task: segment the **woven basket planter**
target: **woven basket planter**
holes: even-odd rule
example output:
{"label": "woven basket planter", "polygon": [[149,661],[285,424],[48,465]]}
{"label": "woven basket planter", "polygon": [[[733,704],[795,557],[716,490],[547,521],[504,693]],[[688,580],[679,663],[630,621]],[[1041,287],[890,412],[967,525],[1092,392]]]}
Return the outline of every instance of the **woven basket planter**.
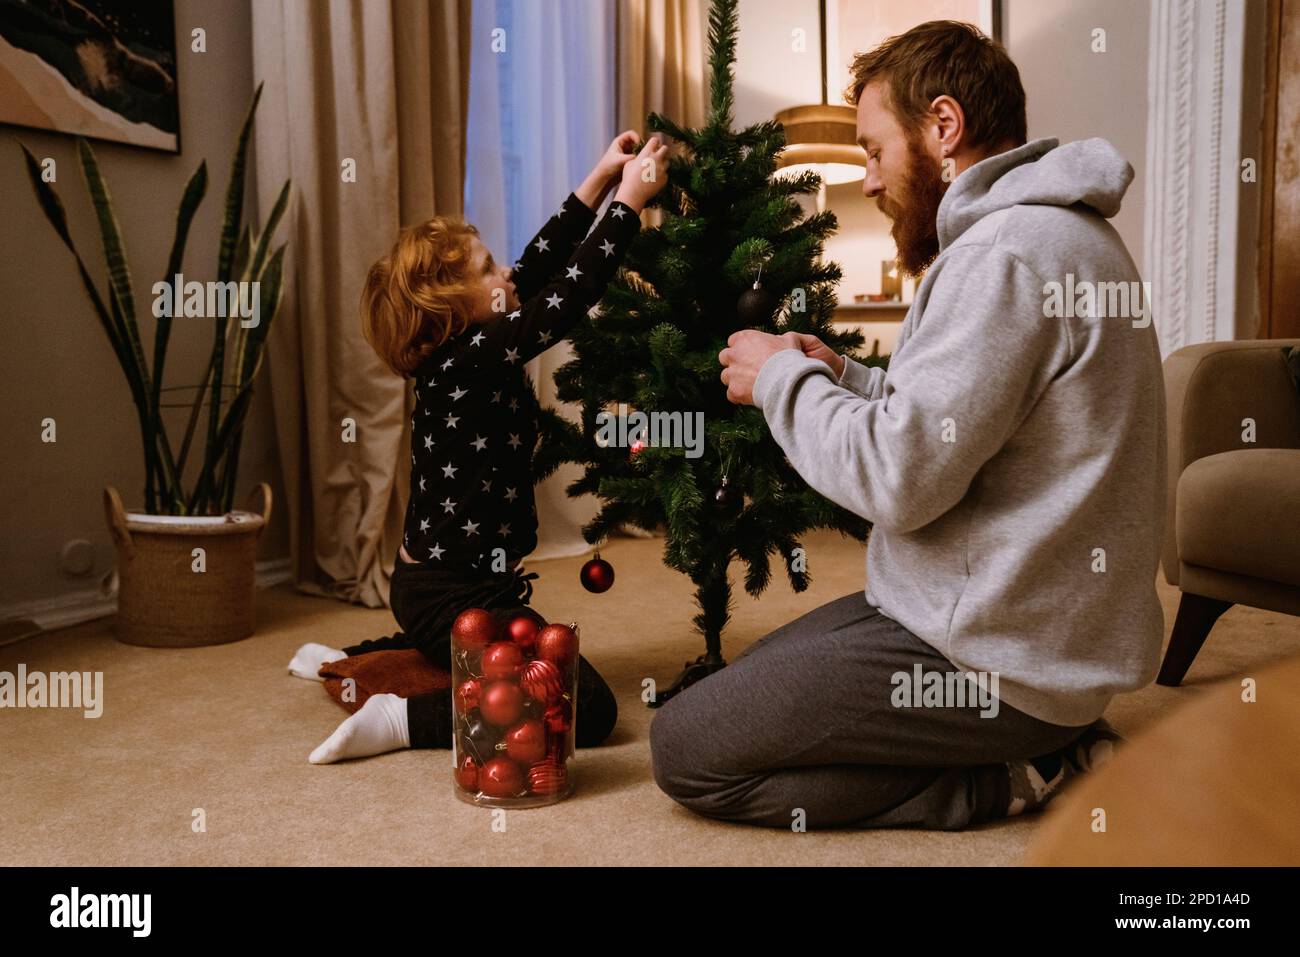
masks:
{"label": "woven basket planter", "polygon": [[[125,511],[116,488],[104,489],[105,512],[116,548],[119,586],[116,637],[126,644],[160,647],[193,647],[228,643],[252,636],[255,625],[255,567],[257,540],[270,518],[272,503],[270,486],[261,482],[243,509],[212,517],[157,516]],[[201,561],[202,572],[195,567]]]}

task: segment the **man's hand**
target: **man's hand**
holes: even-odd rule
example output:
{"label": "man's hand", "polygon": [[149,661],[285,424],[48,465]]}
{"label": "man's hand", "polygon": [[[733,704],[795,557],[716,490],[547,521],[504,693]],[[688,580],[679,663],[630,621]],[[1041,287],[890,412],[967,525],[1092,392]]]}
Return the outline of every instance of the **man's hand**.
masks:
{"label": "man's hand", "polygon": [[846,361],[843,356],[835,352],[817,337],[810,334],[791,333],[798,337],[803,353],[811,358],[818,359],[826,363],[836,375],[837,380],[843,376]]}
{"label": "man's hand", "polygon": [[718,357],[724,368],[721,374],[721,381],[727,388],[727,400],[737,404],[754,405],[753,387],[763,364],[775,353],[785,349],[801,350],[800,334],[791,332],[779,335],[749,329],[736,332],[729,337],[727,347],[720,352]]}

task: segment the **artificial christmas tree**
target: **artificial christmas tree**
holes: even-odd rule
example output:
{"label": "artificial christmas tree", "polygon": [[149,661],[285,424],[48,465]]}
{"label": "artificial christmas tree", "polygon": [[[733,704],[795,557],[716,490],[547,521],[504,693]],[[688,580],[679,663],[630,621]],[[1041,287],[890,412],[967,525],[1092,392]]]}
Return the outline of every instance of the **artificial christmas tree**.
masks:
{"label": "artificial christmas tree", "polygon": [[[719,354],[733,332],[751,327],[776,334],[793,331],[814,334],[838,353],[862,345],[861,334],[834,330],[830,322],[841,272],[837,264],[819,261],[824,241],[838,225],[832,212],[806,216],[796,196],[817,192],[821,179],[811,171],[789,179],[773,177],[785,138],[782,126],[771,121],[732,131],[733,77],[737,30],[737,0],[715,0],[710,13],[711,112],[705,127],[689,131],[652,112],[648,129],[671,136],[680,145],[668,168],[669,186],[650,204],[662,209],[662,225],[641,231],[601,303],[598,318],[581,321],[570,334],[575,357],[555,372],[558,399],[581,404],[581,423],[575,425],[548,408],[540,411],[542,438],[533,463],[539,481],[566,461],[583,464],[586,473],[566,488],[571,497],[594,492],[603,502],[598,515],[582,529],[587,541],[596,545],[622,524],[666,529],[665,562],[694,581],[699,612],[693,619],[707,649],[650,703],[656,707],[686,686],[724,666],[719,640],[733,607],[728,570],[733,557],[746,564],[745,590],[757,597],[771,580],[770,556],[775,550],[796,593],[806,589],[811,579],[799,536],[812,529],[832,528],[865,541],[870,523],[820,496],[800,478],[771,437],[760,409],[730,403],[720,379]],[[600,413],[621,403],[645,413],[703,414],[704,438],[698,457],[682,447],[641,443],[634,455],[598,436]]]}

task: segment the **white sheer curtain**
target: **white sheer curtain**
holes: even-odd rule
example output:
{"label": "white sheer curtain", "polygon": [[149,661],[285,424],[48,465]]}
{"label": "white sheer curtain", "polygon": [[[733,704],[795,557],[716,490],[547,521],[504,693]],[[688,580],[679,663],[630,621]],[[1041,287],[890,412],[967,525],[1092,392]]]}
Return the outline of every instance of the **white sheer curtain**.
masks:
{"label": "white sheer curtain", "polygon": [[[587,172],[615,134],[615,0],[474,0],[473,10],[465,215],[500,261],[514,262],[525,244]],[[529,560],[578,555],[590,550],[579,530],[597,511],[597,501],[590,496],[568,499],[563,488],[582,474],[578,466],[566,465],[537,487],[538,546]],[[572,356],[571,347],[563,341],[527,365],[541,401],[577,421],[577,407],[556,402],[552,373]]]}

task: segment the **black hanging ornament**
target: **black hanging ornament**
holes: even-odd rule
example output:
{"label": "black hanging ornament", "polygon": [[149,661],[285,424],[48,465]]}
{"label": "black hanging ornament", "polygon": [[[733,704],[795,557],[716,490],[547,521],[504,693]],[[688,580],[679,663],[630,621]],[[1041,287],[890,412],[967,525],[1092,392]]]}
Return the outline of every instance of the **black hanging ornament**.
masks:
{"label": "black hanging ornament", "polygon": [[580,574],[580,579],[584,587],[589,591],[595,593],[602,593],[608,590],[614,583],[614,570],[611,564],[601,558],[598,549],[594,557],[583,565]]}
{"label": "black hanging ornament", "polygon": [[720,485],[714,491],[710,505],[715,515],[722,517],[733,518],[743,509],[744,499],[743,491],[738,486],[731,483],[729,476],[733,466],[736,452],[733,445],[724,452],[723,473]]}
{"label": "black hanging ornament", "polygon": [[757,326],[769,324],[778,304],[776,297],[761,285],[761,266],[758,276],[751,288],[744,291],[737,301],[737,317],[745,326]]}
{"label": "black hanging ornament", "polygon": [[730,484],[728,476],[724,475],[721,484],[714,492],[712,502],[714,511],[721,515],[730,516],[739,512],[743,502],[743,494],[739,488]]}

